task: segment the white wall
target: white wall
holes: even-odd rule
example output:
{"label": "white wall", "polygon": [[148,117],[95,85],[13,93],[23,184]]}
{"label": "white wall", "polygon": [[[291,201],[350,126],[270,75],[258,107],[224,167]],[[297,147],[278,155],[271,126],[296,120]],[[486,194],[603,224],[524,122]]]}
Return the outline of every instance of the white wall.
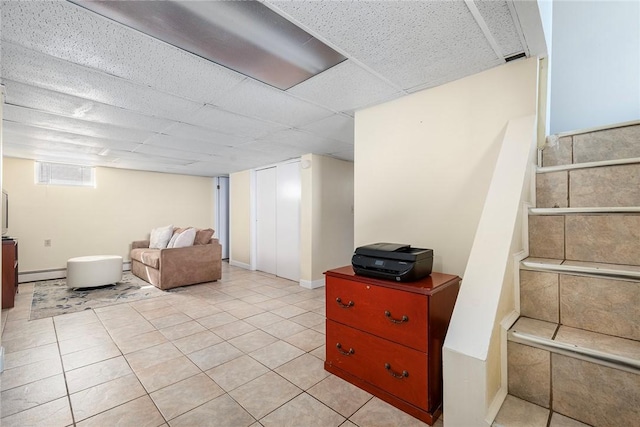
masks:
{"label": "white wall", "polygon": [[[46,185],[35,185],[34,160],[3,158],[3,185],[9,194],[10,202],[9,235],[19,240],[19,273],[65,268],[67,259],[72,257],[103,254],[121,255],[128,261],[131,241],[148,239],[151,228],[172,224],[176,226],[213,227],[213,182],[211,178],[96,167],[96,188]],[[51,247],[44,247],[44,239],[51,240]]]}
{"label": "white wall", "polygon": [[551,78],[551,102],[550,133],[556,133],[640,119],[640,1],[554,1],[553,6],[552,61]]}
{"label": "white wall", "polygon": [[354,248],[353,244],[354,228],[353,214],[354,192],[354,163],[314,154],[309,154],[302,157],[302,164],[306,166],[301,169],[302,192],[301,211],[301,284],[311,288],[324,284],[324,271],[349,264]]}
{"label": "white wall", "polygon": [[463,275],[505,128],[511,118],[536,114],[537,62],[536,58],[509,63],[478,74],[355,113],[355,246],[378,242],[394,242],[435,249],[434,270],[452,274]]}

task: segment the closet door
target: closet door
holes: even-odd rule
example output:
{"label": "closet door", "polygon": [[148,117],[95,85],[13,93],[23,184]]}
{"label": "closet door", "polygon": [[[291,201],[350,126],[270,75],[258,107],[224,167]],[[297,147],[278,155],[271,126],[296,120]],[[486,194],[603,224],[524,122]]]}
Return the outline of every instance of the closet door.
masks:
{"label": "closet door", "polygon": [[261,271],[276,275],[277,271],[276,258],[277,254],[276,245],[277,238],[276,233],[276,203],[277,193],[276,188],[277,180],[276,167],[256,171],[256,252],[257,256],[256,263],[256,268]]}
{"label": "closet door", "polygon": [[277,260],[276,274],[281,277],[295,281],[299,281],[300,275],[300,210],[301,192],[300,161],[277,165],[277,204],[276,209],[277,215],[276,224],[277,246],[276,250]]}

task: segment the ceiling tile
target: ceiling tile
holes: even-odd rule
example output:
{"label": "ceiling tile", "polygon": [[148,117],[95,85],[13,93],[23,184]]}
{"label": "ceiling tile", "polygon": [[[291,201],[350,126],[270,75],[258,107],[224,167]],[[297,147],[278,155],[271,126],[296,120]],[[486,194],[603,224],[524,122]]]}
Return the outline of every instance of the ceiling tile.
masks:
{"label": "ceiling tile", "polygon": [[336,114],[320,121],[312,123],[301,128],[302,129],[323,137],[351,144],[354,144],[354,120],[352,117],[340,114]]}
{"label": "ceiling tile", "polygon": [[4,79],[6,99],[6,104],[20,106],[64,116],[68,116],[84,120],[116,125],[122,127],[152,131],[162,131],[171,121],[141,114],[121,108],[70,95],[20,83],[12,80]]}
{"label": "ceiling tile", "polygon": [[170,93],[202,102],[210,102],[247,77],[129,28],[69,2],[38,1],[34,2],[4,2],[2,10],[2,38],[49,55],[89,67]]}
{"label": "ceiling tile", "polygon": [[158,156],[191,161],[190,162],[212,160],[212,155],[188,151],[183,147],[179,147],[179,149],[175,149],[159,147],[155,145],[142,144],[135,149],[135,153],[149,154]]}
{"label": "ceiling tile", "polygon": [[300,126],[331,115],[332,111],[297,98],[287,93],[253,80],[247,79],[216,101],[215,105],[227,110],[240,114],[282,124],[291,127]]}
{"label": "ceiling tile", "polygon": [[154,90],[117,77],[64,61],[20,47],[10,43],[2,42],[2,77],[8,79],[51,90],[139,112],[148,115],[178,120],[184,120],[200,108],[201,104]]}
{"label": "ceiling tile", "polygon": [[233,134],[257,138],[287,128],[285,125],[248,117],[238,114],[232,113],[210,105],[206,105],[188,119],[188,123],[204,127],[215,130],[219,132],[233,135]]}
{"label": "ceiling tile", "polygon": [[276,133],[258,141],[269,143],[282,145],[296,148],[302,154],[310,153],[323,154],[327,154],[332,152],[343,151],[349,148],[349,144],[318,137],[310,133],[292,129],[283,131]]}
{"label": "ceiling tile", "polygon": [[6,121],[21,123],[41,128],[100,138],[121,140],[141,143],[154,134],[153,132],[133,129],[129,129],[107,124],[99,123],[56,115],[22,107],[18,107],[10,105],[5,105],[3,117]]}
{"label": "ceiling tile", "polygon": [[187,165],[193,162],[191,160],[179,159],[157,155],[152,155],[145,153],[140,153],[134,152],[113,150],[109,154],[110,156],[115,158],[114,163],[136,162],[137,163],[155,163],[165,165]]}
{"label": "ceiling tile", "polygon": [[31,147],[26,145],[14,144],[6,144],[3,148],[3,156],[20,158],[61,163],[79,164],[95,166],[104,162],[104,159],[100,156],[85,152],[82,150],[53,150],[49,148],[45,148]]}
{"label": "ceiling tile", "polygon": [[49,130],[14,122],[3,121],[3,142],[15,143],[19,143],[21,138],[27,137],[35,139],[94,147],[110,148],[122,150],[134,150],[139,144],[135,142],[93,137],[67,132]]}
{"label": "ceiling tile", "polygon": [[403,92],[352,62],[347,60],[322,73],[315,76],[287,91],[300,97],[325,106],[335,111],[350,111],[369,106],[401,96]]}
{"label": "ceiling tile", "polygon": [[476,0],[474,2],[501,50],[504,57],[525,51],[523,46],[511,13],[506,1],[498,1],[494,0],[488,1],[484,0],[480,1]]}
{"label": "ceiling tile", "polygon": [[219,145],[234,146],[241,144],[250,140],[250,137],[235,136],[221,133],[205,128],[184,123],[177,123],[165,129],[164,133],[168,135],[188,139],[193,139]]}
{"label": "ceiling tile", "polygon": [[226,156],[233,151],[232,147],[199,140],[188,139],[166,135],[162,135],[158,134],[146,141],[145,145],[153,146],[177,150],[185,150],[197,153],[219,156]]}
{"label": "ceiling tile", "polygon": [[3,148],[10,146],[21,147],[29,147],[33,149],[56,151],[81,153],[98,155],[103,149],[102,147],[98,147],[58,142],[27,137],[21,137],[19,138],[12,138],[8,141],[3,141]]}
{"label": "ceiling tile", "polygon": [[496,55],[464,2],[460,1],[399,1],[379,2],[357,1],[297,2],[270,0],[268,2],[311,30],[313,34],[320,34],[333,46],[339,46],[348,57],[357,60],[396,84],[405,89],[433,80],[440,80],[468,62],[479,63],[495,60]]}

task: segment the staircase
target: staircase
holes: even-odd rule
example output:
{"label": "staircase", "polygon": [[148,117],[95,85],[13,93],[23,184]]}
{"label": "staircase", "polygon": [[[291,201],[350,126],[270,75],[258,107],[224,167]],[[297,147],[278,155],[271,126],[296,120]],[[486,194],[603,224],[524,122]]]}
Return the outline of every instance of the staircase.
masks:
{"label": "staircase", "polygon": [[597,426],[640,426],[640,122],[563,136],[542,151],[542,167],[538,168],[536,179],[537,206],[529,211],[529,258],[522,261],[520,269],[520,298],[521,316],[508,332],[508,395],[494,422],[494,426],[560,427]]}

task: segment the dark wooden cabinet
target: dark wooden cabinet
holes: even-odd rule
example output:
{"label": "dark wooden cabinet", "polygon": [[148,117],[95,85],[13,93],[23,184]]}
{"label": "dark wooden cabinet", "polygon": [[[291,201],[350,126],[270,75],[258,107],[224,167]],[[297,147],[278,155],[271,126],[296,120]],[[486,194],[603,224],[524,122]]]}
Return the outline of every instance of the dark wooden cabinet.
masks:
{"label": "dark wooden cabinet", "polygon": [[325,369],[417,418],[430,424],[434,423],[442,412],[442,347],[460,285],[460,277],[434,272],[427,278],[414,282],[401,283],[376,279],[355,275],[351,266],[326,271],[326,354]]}
{"label": "dark wooden cabinet", "polygon": [[9,239],[2,241],[2,309],[14,307],[15,295],[18,288],[18,242],[15,240]]}

